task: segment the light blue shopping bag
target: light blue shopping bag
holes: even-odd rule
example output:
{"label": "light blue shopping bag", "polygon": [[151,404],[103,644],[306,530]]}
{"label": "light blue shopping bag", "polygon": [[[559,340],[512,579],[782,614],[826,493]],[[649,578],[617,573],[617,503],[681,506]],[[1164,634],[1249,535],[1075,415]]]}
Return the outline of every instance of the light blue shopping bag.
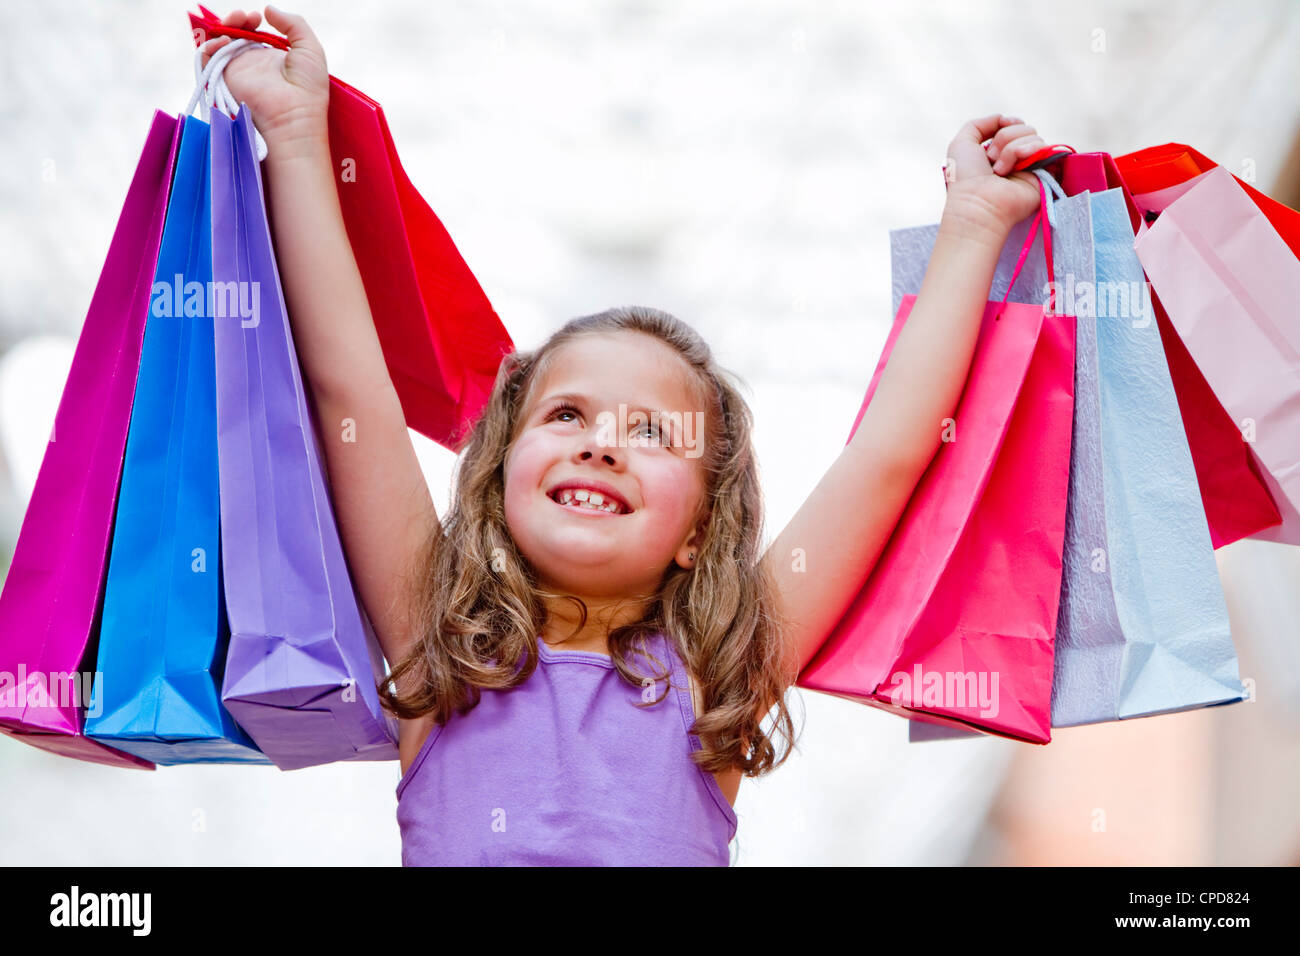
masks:
{"label": "light blue shopping bag", "polygon": [[206,294],[212,274],[208,123],[186,116],[173,179],[144,336],[113,530],[98,649],[97,675],[85,725],[85,735],[159,764],[196,763],[270,763],[225,710],[219,695],[228,641],[221,577],[213,324]]}
{"label": "light blue shopping bag", "polygon": [[1221,584],[1190,452],[1142,268],[1133,248],[1133,233],[1121,189],[1090,194],[1095,268],[1094,309],[1077,308],[1078,320],[1075,424],[1052,703],[1052,726],[1069,726],[1158,714],[1240,701],[1244,697]]}

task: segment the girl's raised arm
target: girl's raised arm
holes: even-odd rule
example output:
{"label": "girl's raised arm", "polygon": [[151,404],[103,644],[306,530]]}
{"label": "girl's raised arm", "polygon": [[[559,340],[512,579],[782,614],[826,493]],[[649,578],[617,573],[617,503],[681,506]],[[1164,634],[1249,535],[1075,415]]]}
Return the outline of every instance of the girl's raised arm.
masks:
{"label": "girl's raised arm", "polygon": [[[1034,176],[1024,172],[1007,175],[1020,159],[1045,145],[1032,128],[1017,120],[996,114],[966,123],[949,146],[950,164],[956,163],[939,231],[921,288],[907,322],[898,337],[874,395],[852,439],[765,555],[778,582],[781,610],[792,627],[787,637],[797,654],[800,670],[810,661],[869,576],[915,488],[941,444],[941,423],[954,413],[968,373],[999,254],[1013,225],[1037,209],[1039,194]],[[802,549],[803,561],[795,562],[796,549]],[[987,152],[981,143],[992,136]]]}
{"label": "girl's raised arm", "polygon": [[[267,22],[288,36],[290,50],[255,49],[232,58],[224,72],[233,97],[246,104],[269,149],[263,168],[277,261],[300,364],[310,385],[322,437],[336,518],[353,577],[386,659],[392,664],[404,657],[412,637],[405,588],[406,572],[439,528],[438,518],[411,441],[397,393],[389,375],[345,227],[335,184],[327,133],[328,75],[323,50],[303,18],[267,8]],[[224,24],[254,30],[261,17],[236,11],[222,20]],[[209,55],[226,43],[224,38],[203,45]]]}

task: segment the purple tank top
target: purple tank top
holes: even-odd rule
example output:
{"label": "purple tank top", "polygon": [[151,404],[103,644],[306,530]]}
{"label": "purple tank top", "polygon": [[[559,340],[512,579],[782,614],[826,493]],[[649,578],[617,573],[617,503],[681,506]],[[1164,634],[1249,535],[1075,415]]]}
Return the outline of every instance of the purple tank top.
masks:
{"label": "purple tank top", "polygon": [[656,633],[646,644],[659,663],[633,655],[633,671],[651,676],[671,667],[667,696],[663,679],[646,689],[660,702],[642,707],[643,689],[624,682],[608,656],[588,651],[553,649],[540,640],[538,668],[522,685],[505,691],[485,689],[476,708],[434,728],[396,788],[403,865],[729,865],[729,843],[738,828],[736,816],[713,775],[689,759],[702,744],[688,729],[694,718],[685,666],[666,636]]}

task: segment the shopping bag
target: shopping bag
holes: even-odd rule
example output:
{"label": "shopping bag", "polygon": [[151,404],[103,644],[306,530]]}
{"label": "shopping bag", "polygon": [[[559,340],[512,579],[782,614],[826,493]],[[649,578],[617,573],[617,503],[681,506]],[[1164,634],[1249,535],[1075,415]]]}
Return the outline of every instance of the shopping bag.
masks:
{"label": "shopping bag", "polygon": [[214,316],[222,568],[231,635],[221,697],[239,724],[278,767],[287,770],[340,760],[396,760],[396,721],[382,711],[375,683],[385,672],[379,647],[351,583],[329,496],[314,418],[296,356],[274,256],[249,111],[242,106],[234,122],[215,110],[211,114],[212,249],[214,288],[225,288],[241,305]]}
{"label": "shopping bag", "polygon": [[104,569],[139,363],[141,345],[180,132],[179,120],[158,110],[154,116],[78,341],[55,419],[55,425],[36,480],[0,601],[0,730],[44,750],[104,764],[152,769],[150,762],[82,736],[83,712],[99,705],[88,693],[93,687],[93,674],[81,666],[94,667],[104,584]]}
{"label": "shopping bag", "polygon": [[1190,451],[1140,265],[1134,252],[1131,218],[1121,188],[1081,194],[1090,200],[1095,265],[1091,307],[1078,309],[1075,423],[1059,624],[1056,636],[1051,725],[1060,727],[1150,715],[1238,701],[1243,697],[1222,588]]}
{"label": "shopping bag", "polygon": [[[1053,202],[1053,274],[1050,280],[1044,267],[1035,271],[1012,291],[1012,297],[1020,301],[1041,301],[1042,294],[1050,290],[1048,281],[1055,281],[1060,298],[1058,310],[1073,316],[1077,290],[1091,287],[1094,279],[1090,205],[1086,196]],[[1096,423],[1095,340],[1082,332],[1085,315],[1077,319],[1073,413],[1071,423],[1067,503],[1073,498],[1077,478],[1079,434]],[[924,274],[924,267],[937,230],[934,226],[894,232],[894,292],[919,290]],[[909,742],[920,742],[978,737],[982,734],[921,713],[913,713],[908,723]],[[1068,566],[1072,541],[1071,514],[1067,509],[1062,548],[1063,573]],[[994,294],[1007,285],[1008,258],[1005,253],[993,281]],[[919,233],[925,244],[922,250],[914,249],[906,237],[909,232]],[[1065,608],[1060,604],[1057,619],[1057,641]]]}
{"label": "shopping bag", "polygon": [[208,306],[211,271],[208,123],[185,116],[143,340],[109,558],[98,653],[96,690],[100,711],[85,721],[85,735],[160,764],[207,762],[269,763],[220,704],[220,682],[228,638],[220,584],[219,523],[213,330]]}
{"label": "shopping bag", "polygon": [[[1283,520],[1261,470],[1241,431],[1212,389],[1171,323],[1158,293],[1149,295],[1178,402],[1214,547],[1219,547],[1278,525]],[[1128,178],[1147,191],[1158,182],[1179,190],[1171,177],[1185,171],[1185,164],[1173,162],[1165,174],[1157,174],[1155,160],[1136,171],[1131,157],[1113,158],[1107,153],[1087,153],[1064,156],[1061,167],[1061,182],[1066,194],[1120,188],[1123,193],[1133,234],[1146,230],[1146,217],[1164,206],[1152,192],[1133,194],[1128,187]]]}
{"label": "shopping bag", "polygon": [[[1188,190],[1201,176],[1219,165],[1188,145],[1176,143],[1168,143],[1115,157],[1115,169],[1131,191],[1134,202],[1147,219],[1154,220],[1163,209]],[[1289,208],[1258,190],[1249,182],[1234,175],[1234,179],[1264,215],[1293,253],[1300,257],[1300,211]]]}
{"label": "shopping bag", "polygon": [[[487,403],[501,358],[513,348],[509,335],[439,219],[410,181],[400,162],[381,105],[347,84],[331,76],[328,121],[331,153],[344,220],[385,358],[409,426],[455,451]],[[218,35],[246,38],[286,49],[286,39],[271,33],[223,27],[215,14],[200,5],[201,15],[189,14],[197,43]]]}
{"label": "shopping bag", "polygon": [[1300,260],[1238,181],[1222,166],[1199,175],[1196,182],[1170,203],[1135,243],[1136,251],[1177,332],[1223,406],[1243,430],[1282,518],[1281,525],[1256,533],[1255,538],[1300,545],[1300,315],[1295,304],[1300,296]]}
{"label": "shopping bag", "polygon": [[[1074,327],[1070,317],[1046,316],[1040,293],[1051,273],[1051,241],[1044,204],[1032,223],[1018,224],[1004,250],[993,287],[1007,289],[1003,301],[986,304],[967,381],[954,416],[955,440],[944,440],[922,478],[866,583],[801,675],[797,684],[893,711],[1039,743],[1048,742],[1053,640],[1060,588],[1073,397]],[[859,425],[917,296],[900,288],[901,270],[896,268],[895,294],[901,294],[894,324],[853,429]],[[937,227],[892,238],[910,253],[913,275],[925,269]],[[1046,268],[1027,271],[1028,302],[1007,302],[1027,258],[1042,258]],[[1045,234],[1035,242],[1040,222]]]}

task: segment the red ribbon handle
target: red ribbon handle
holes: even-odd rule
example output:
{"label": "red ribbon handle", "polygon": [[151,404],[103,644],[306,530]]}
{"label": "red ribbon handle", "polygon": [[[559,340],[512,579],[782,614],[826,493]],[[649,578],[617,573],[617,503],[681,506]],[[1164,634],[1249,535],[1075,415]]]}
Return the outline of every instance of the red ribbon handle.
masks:
{"label": "red ribbon handle", "polygon": [[269,44],[283,50],[289,49],[289,41],[285,37],[261,31],[252,31],[221,24],[220,17],[200,4],[198,6],[202,16],[190,12],[189,17],[196,45],[200,46],[208,39],[219,36],[228,36],[234,38],[241,38]]}
{"label": "red ribbon handle", "polygon": [[1044,147],[1029,156],[1023,158],[1013,167],[1012,172],[1025,171],[1049,165],[1061,159],[1068,154],[1076,152],[1073,147],[1063,144],[1055,144]]}
{"label": "red ribbon handle", "polygon": [[[1023,158],[1012,168],[1010,172],[1026,171],[1041,167],[1045,167],[1057,162],[1067,155],[1076,152],[1073,147],[1063,144],[1054,144],[1046,146],[1032,154]],[[947,189],[949,184],[947,176],[947,163],[943,166],[945,189]]]}

